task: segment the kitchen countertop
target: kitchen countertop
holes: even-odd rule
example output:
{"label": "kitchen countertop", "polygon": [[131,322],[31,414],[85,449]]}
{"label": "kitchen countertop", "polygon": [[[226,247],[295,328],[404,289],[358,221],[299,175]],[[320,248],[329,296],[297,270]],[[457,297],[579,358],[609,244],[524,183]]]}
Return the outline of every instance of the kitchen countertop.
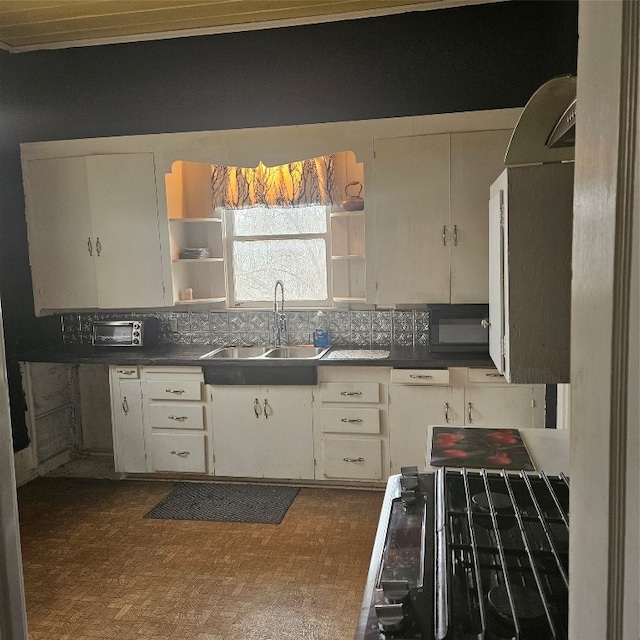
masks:
{"label": "kitchen countertop", "polygon": [[[537,471],[542,471],[553,476],[563,473],[570,476],[570,433],[567,429],[520,428],[519,431],[532,459]],[[457,425],[448,424],[446,425],[429,425],[425,432],[427,437],[426,444],[426,469],[428,473],[436,471],[438,467],[430,466],[431,454],[432,431],[435,426],[442,426],[455,429]],[[466,429],[474,429],[467,426]]]}
{"label": "kitchen countertop", "polygon": [[[328,359],[329,352],[319,359],[217,359],[199,360],[200,356],[216,348],[212,345],[169,345],[137,347],[95,347],[91,345],[58,345],[52,347],[26,352],[13,356],[13,361],[61,363],[129,365],[157,366],[162,365],[216,367],[236,367],[240,364],[244,367],[339,366],[382,366],[400,368],[413,368],[444,369],[450,367],[494,367],[493,363],[488,355],[467,354],[431,354],[426,347],[386,347],[390,352],[389,358],[377,359],[364,358]],[[365,351],[362,347],[340,345],[332,349]],[[378,350],[385,347],[376,347],[372,350]]]}

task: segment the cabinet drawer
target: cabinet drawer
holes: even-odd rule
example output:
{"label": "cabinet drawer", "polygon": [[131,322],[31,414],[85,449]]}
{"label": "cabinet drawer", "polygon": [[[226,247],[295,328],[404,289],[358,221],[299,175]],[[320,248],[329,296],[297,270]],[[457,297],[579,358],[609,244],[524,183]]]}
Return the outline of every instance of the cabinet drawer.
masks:
{"label": "cabinet drawer", "polygon": [[398,384],[434,385],[441,384],[448,385],[450,381],[450,373],[448,369],[437,370],[419,369],[393,369],[391,373],[391,384]]}
{"label": "cabinet drawer", "polygon": [[380,439],[336,438],[323,438],[323,452],[324,478],[361,479],[379,480],[382,476],[382,445]]}
{"label": "cabinet drawer", "polygon": [[204,428],[204,408],[202,404],[174,403],[167,403],[150,403],[149,408],[150,424],[152,428],[191,429],[198,429],[200,430]]}
{"label": "cabinet drawer", "polygon": [[380,431],[380,414],[379,409],[370,407],[366,408],[362,407],[324,407],[322,410],[322,432],[345,433],[361,433],[378,434]]}
{"label": "cabinet drawer", "polygon": [[193,380],[165,380],[161,381],[153,380],[149,380],[146,384],[146,395],[149,399],[162,400],[201,400],[202,390],[202,382]]}
{"label": "cabinet drawer", "polygon": [[379,383],[375,382],[327,382],[321,384],[321,398],[323,402],[366,403],[378,403],[380,400]]}
{"label": "cabinet drawer", "polygon": [[470,383],[493,383],[506,384],[508,383],[505,377],[498,372],[497,369],[487,368],[469,368],[467,374],[467,381]]}
{"label": "cabinet drawer", "polygon": [[113,377],[121,379],[136,379],[140,378],[138,366],[112,366],[110,367]]}
{"label": "cabinet drawer", "polygon": [[178,434],[152,433],[151,438],[153,467],[154,471],[206,473],[206,457],[205,453],[206,437],[202,434]]}

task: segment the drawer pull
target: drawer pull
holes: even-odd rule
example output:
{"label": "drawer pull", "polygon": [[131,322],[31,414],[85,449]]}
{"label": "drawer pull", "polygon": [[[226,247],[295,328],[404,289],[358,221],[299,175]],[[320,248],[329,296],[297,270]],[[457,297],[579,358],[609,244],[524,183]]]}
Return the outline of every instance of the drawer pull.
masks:
{"label": "drawer pull", "polygon": [[179,421],[184,421],[188,419],[188,416],[181,416],[169,415],[168,418],[172,420]]}
{"label": "drawer pull", "polygon": [[355,419],[346,418],[342,418],[341,421],[341,422],[346,423],[361,423],[364,421],[363,420],[359,418]]}
{"label": "drawer pull", "polygon": [[498,373],[485,373],[486,377],[497,378],[501,378],[503,377],[502,374]]}
{"label": "drawer pull", "polygon": [[116,371],[118,374],[127,375],[132,375],[136,373],[136,370],[134,369],[116,369]]}
{"label": "drawer pull", "polygon": [[343,391],[339,394],[342,396],[358,396],[362,395],[362,392],[360,391],[351,392],[345,391]]}
{"label": "drawer pull", "polygon": [[448,402],[445,402],[445,422],[448,423],[450,422],[449,412],[450,406]]}
{"label": "drawer pull", "polygon": [[254,401],[254,411],[256,419],[260,419],[259,418],[262,412],[260,404],[258,399],[256,398]]}
{"label": "drawer pull", "polygon": [[176,394],[181,394],[185,393],[185,390],[183,389],[174,389],[169,388],[165,389],[166,394],[167,393]]}
{"label": "drawer pull", "polygon": [[129,407],[126,396],[125,398],[124,396],[122,404],[123,413],[126,415],[130,414],[129,413]]}
{"label": "drawer pull", "polygon": [[472,415],[472,404],[470,401],[468,404],[468,424],[472,424],[473,420]]}
{"label": "drawer pull", "polygon": [[186,458],[191,453],[188,451],[178,451],[172,450],[170,453],[179,457]]}
{"label": "drawer pull", "polygon": [[366,460],[362,457],[354,458],[346,458],[346,457],[342,460],[348,463],[354,463],[363,462]]}
{"label": "drawer pull", "polygon": [[409,377],[413,379],[432,379],[433,377],[432,375],[420,374],[410,374],[410,376]]}

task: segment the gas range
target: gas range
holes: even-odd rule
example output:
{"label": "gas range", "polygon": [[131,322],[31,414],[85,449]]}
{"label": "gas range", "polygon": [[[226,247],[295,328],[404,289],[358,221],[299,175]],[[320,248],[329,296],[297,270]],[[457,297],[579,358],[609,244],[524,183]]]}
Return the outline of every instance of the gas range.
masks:
{"label": "gas range", "polygon": [[409,467],[388,481],[355,640],[479,640],[547,640],[566,639],[568,635],[568,601],[569,481],[565,475],[549,476],[544,473],[515,473],[441,468],[434,474],[419,474],[416,467]]}

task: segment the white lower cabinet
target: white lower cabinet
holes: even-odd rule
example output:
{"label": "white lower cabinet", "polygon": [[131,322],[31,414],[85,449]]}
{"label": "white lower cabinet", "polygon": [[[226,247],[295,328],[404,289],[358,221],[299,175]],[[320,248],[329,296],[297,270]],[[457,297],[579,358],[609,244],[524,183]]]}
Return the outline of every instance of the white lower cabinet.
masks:
{"label": "white lower cabinet", "polygon": [[144,473],[152,469],[148,458],[144,432],[142,383],[139,376],[139,368],[135,366],[110,366],[109,370],[114,450],[115,471],[122,473]]}
{"label": "white lower cabinet", "polygon": [[399,473],[402,466],[416,465],[423,471],[429,425],[475,426],[480,427],[543,428],[545,420],[545,385],[519,385],[509,384],[493,369],[474,369],[452,368],[447,371],[407,370],[393,370],[389,392],[390,441],[391,473]]}
{"label": "white lower cabinet", "polygon": [[374,367],[326,367],[319,370],[319,382],[317,398],[314,404],[314,433],[316,456],[316,479],[355,481],[380,481],[386,479],[388,472],[388,454],[387,395],[389,369]]}
{"label": "white lower cabinet", "polygon": [[207,474],[212,472],[212,457],[209,431],[208,404],[203,395],[203,375],[200,367],[160,367],[110,366],[110,377],[115,466],[116,471],[122,473],[148,473],[159,472]]}
{"label": "white lower cabinet", "polygon": [[148,442],[151,462],[151,471],[158,472],[211,474],[213,470],[213,459],[209,426],[207,418],[208,403],[204,391],[204,379],[201,367],[151,367],[142,367],[141,374],[143,385],[143,403],[146,441]]}
{"label": "white lower cabinet", "polygon": [[213,425],[213,449],[215,453],[215,474],[221,476],[257,478],[295,479],[314,479],[312,404],[312,388],[308,386],[211,385]]}

